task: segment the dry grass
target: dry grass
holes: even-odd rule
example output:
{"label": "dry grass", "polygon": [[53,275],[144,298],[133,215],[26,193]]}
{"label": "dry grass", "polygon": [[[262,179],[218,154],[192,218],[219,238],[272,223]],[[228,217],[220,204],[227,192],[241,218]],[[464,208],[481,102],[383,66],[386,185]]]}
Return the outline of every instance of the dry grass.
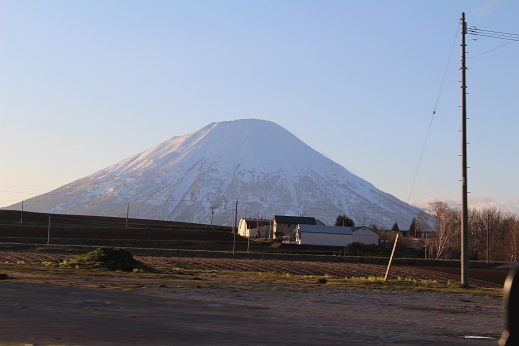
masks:
{"label": "dry grass", "polygon": [[7,275],[6,280],[37,283],[44,283],[71,286],[79,286],[114,290],[135,291],[143,287],[187,289],[208,288],[225,288],[239,290],[263,290],[267,291],[288,290],[306,290],[319,287],[348,288],[374,290],[383,290],[417,292],[463,293],[496,297],[502,296],[502,289],[477,287],[463,288],[458,284],[449,282],[445,283],[427,279],[421,280],[400,277],[384,281],[382,276],[365,276],[339,277],[327,275],[295,275],[287,273],[217,270],[196,270],[180,268],[161,269],[154,272],[132,271],[134,272],[108,271],[99,269],[75,268],[46,263],[33,264],[27,263],[12,263],[10,264],[0,264],[0,273]]}

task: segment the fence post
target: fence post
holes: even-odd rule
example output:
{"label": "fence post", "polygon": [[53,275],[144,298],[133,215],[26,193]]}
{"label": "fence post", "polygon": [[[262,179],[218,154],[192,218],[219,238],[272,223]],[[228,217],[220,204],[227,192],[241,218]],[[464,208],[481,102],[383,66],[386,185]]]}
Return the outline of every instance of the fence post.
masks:
{"label": "fence post", "polygon": [[386,281],[389,273],[392,261],[394,256],[395,250],[396,249],[399,236],[399,233],[397,233],[394,244],[391,255],[388,265],[385,275],[384,279],[384,283]]}

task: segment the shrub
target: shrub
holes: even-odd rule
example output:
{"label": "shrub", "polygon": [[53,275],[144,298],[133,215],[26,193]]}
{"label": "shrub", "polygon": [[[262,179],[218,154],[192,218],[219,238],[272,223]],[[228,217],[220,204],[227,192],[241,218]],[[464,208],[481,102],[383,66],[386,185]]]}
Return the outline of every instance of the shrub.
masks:
{"label": "shrub", "polygon": [[322,278],[318,278],[317,283],[320,284],[326,284],[328,281],[329,280],[325,277],[320,277]]}
{"label": "shrub", "polygon": [[75,259],[70,261],[63,261],[60,265],[73,268],[78,268],[82,267],[108,270],[135,271],[137,268],[137,272],[146,270],[151,272],[152,268],[146,266],[133,258],[132,254],[128,250],[113,248],[102,247],[83,255],[82,255]]}

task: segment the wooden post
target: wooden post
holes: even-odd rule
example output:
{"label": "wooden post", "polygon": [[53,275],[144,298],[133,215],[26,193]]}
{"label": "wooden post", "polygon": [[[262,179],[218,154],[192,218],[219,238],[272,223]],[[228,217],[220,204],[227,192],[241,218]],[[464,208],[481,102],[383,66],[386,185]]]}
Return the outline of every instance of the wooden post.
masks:
{"label": "wooden post", "polygon": [[397,233],[394,244],[390,258],[387,269],[385,274],[384,281],[386,281],[388,276],[391,265],[393,259],[397,244],[399,236],[399,233]]}

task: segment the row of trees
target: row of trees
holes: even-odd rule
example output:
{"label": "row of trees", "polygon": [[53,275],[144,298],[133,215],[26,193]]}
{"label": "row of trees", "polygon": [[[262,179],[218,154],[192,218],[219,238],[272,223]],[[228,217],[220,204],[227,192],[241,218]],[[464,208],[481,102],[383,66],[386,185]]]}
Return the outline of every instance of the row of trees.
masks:
{"label": "row of trees", "polygon": [[[510,212],[500,210],[493,206],[480,209],[469,209],[468,220],[469,259],[487,261],[508,261],[513,262],[519,260],[519,221],[518,216]],[[409,238],[421,238],[417,242],[424,246],[428,258],[447,259],[459,259],[461,255],[461,211],[457,208],[453,208],[444,202],[438,201],[429,204],[424,213],[413,219],[409,227]],[[399,227],[396,222],[390,230],[379,229],[374,225],[369,226],[382,235],[391,242],[394,240],[395,233],[399,231]],[[353,220],[344,215],[339,215],[336,221],[336,226],[354,226]],[[410,241],[402,241],[402,246],[412,245]]]}
{"label": "row of trees", "polygon": [[[469,209],[468,220],[469,258],[473,260],[504,261],[517,261],[519,248],[519,220],[515,214],[500,210],[492,206],[481,209]],[[454,209],[444,202],[434,202],[429,204],[427,211],[434,219],[434,225],[435,237],[428,244],[430,254],[434,254],[436,258],[460,258],[461,252],[461,214],[459,209]],[[418,221],[417,231],[421,225]]]}

